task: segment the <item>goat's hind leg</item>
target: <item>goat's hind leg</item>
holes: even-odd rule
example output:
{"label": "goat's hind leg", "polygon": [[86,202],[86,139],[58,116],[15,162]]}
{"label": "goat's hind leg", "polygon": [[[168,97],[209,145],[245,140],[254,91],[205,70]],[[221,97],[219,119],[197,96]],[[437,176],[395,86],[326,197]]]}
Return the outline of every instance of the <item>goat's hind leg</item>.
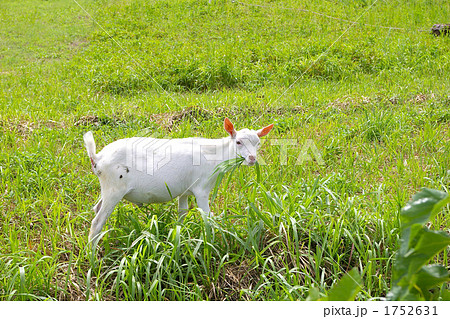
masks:
{"label": "goat's hind leg", "polygon": [[91,224],[89,239],[90,242],[97,237],[100,233],[108,218],[109,218],[115,207],[120,201],[125,194],[116,192],[117,193],[110,193],[107,195],[103,194],[101,199],[94,207],[94,212],[97,208],[96,215]]}
{"label": "goat's hind leg", "polygon": [[93,210],[95,213],[96,214],[98,213],[102,205],[102,203],[103,199],[101,197],[100,199],[95,205],[93,208]]}

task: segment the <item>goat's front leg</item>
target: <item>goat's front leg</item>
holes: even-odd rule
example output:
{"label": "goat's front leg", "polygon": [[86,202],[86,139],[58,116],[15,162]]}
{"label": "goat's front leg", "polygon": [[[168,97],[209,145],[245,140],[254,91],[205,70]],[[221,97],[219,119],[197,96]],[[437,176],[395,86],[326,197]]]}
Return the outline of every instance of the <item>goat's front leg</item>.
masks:
{"label": "goat's front leg", "polygon": [[180,195],[178,201],[178,210],[179,218],[182,222],[188,210],[188,195]]}
{"label": "goat's front leg", "polygon": [[99,208],[96,215],[91,224],[89,239],[90,242],[97,237],[100,233],[107,220],[113,211],[115,207],[123,197],[121,194],[111,194],[108,196],[102,196],[101,204],[94,207]]}
{"label": "goat's front leg", "polygon": [[212,212],[210,211],[209,202],[209,193],[203,192],[199,192],[194,194],[196,198],[197,204],[197,206],[201,209],[206,213],[212,215]]}

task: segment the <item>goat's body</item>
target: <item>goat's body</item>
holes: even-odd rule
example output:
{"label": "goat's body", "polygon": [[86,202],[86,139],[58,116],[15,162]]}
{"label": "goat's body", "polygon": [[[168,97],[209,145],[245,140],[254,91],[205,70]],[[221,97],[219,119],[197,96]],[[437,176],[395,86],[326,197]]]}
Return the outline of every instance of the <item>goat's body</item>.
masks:
{"label": "goat's body", "polygon": [[215,182],[214,170],[217,164],[231,157],[230,156],[215,160],[207,159],[201,149],[207,147],[228,147],[230,138],[211,140],[191,138],[181,139],[130,138],[116,141],[108,145],[96,155],[94,173],[99,177],[101,185],[110,185],[124,193],[124,199],[137,204],[166,202],[182,195],[194,195],[202,190],[210,192]]}
{"label": "goat's body", "polygon": [[230,138],[216,139],[189,138],[181,139],[160,139],[136,137],[116,141],[104,147],[101,152],[95,155],[95,143],[89,131],[84,138],[94,173],[98,176],[101,188],[101,199],[94,208],[97,214],[92,224],[91,237],[98,234],[116,205],[122,198],[138,205],[149,203],[164,203],[179,197],[179,214],[187,212],[187,196],[192,195],[196,197],[199,208],[208,213],[210,212],[208,198],[217,178],[217,174],[213,174],[216,166],[225,160],[236,157]]}

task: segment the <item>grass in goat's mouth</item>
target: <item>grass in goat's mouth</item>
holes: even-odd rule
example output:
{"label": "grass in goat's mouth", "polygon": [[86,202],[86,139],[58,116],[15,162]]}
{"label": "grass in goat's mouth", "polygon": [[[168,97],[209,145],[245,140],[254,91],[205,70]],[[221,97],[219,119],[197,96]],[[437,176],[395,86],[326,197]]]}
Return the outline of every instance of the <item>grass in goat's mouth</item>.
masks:
{"label": "grass in goat's mouth", "polygon": [[211,204],[217,196],[217,192],[220,185],[225,175],[229,172],[230,172],[226,185],[227,186],[230,181],[233,174],[236,169],[243,163],[245,159],[242,156],[235,158],[227,160],[223,162],[218,165],[217,166],[213,174],[214,175],[218,173],[217,179],[215,185],[212,196],[211,197]]}

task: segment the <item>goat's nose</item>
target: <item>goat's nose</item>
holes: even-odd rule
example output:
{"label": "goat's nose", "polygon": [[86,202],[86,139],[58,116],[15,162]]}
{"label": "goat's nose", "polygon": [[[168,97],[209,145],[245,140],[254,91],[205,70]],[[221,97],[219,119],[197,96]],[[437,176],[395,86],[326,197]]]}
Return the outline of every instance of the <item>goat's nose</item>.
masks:
{"label": "goat's nose", "polygon": [[249,161],[254,162],[256,160],[256,156],[252,155],[249,155],[248,157]]}

